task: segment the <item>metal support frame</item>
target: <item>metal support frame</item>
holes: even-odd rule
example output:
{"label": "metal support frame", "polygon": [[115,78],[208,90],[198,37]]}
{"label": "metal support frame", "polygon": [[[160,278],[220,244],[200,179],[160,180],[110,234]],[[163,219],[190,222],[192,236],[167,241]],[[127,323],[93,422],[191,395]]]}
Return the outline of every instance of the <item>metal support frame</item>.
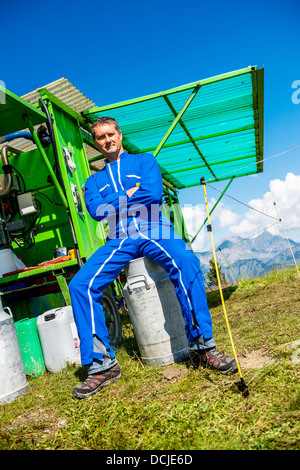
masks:
{"label": "metal support frame", "polygon": [[71,305],[71,299],[67,282],[62,272],[54,271],[53,272],[54,276],[55,276],[59,286],[65,302],[67,306],[68,305]]}
{"label": "metal support frame", "polygon": [[193,90],[191,94],[179,113],[177,115],[163,138],[153,153],[154,156],[156,157],[173,131],[176,126],[187,109],[197,94],[200,89],[200,84],[197,84],[195,88]]}
{"label": "metal support frame", "polygon": [[[210,209],[209,215],[211,215],[224,195],[227,190],[231,184],[234,178],[235,177],[232,177],[226,186],[220,197],[218,199],[211,210]],[[204,221],[193,238],[192,238],[191,242],[192,244],[200,232],[207,221],[208,219],[208,217],[206,217]]]}
{"label": "metal support frame", "polygon": [[[200,150],[198,146],[190,133],[181,119],[179,119],[179,123],[182,128],[188,137],[190,142],[191,142],[197,152],[207,168],[208,168],[214,178],[217,179],[216,175],[215,174],[208,163],[206,159]],[[164,96],[164,99],[176,118],[178,114],[167,96]]]}
{"label": "metal support frame", "polygon": [[[167,198],[168,196],[169,202],[169,206],[172,211],[173,211],[174,217],[174,221],[173,223],[176,234],[177,233],[188,243],[190,243],[189,236],[186,227],[184,219],[179,202],[179,201],[178,197],[174,194],[174,195],[171,194],[168,188],[166,188],[165,191]],[[174,197],[177,201],[176,207],[174,207],[174,203],[173,199]]]}

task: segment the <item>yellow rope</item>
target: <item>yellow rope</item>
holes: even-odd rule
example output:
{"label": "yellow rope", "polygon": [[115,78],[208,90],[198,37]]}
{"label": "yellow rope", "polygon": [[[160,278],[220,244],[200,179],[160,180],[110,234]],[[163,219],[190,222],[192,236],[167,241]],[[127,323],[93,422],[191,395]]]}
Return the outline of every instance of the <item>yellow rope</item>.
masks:
{"label": "yellow rope", "polygon": [[228,319],[227,313],[223,296],[223,293],[220,278],[217,261],[215,251],[213,238],[211,229],[209,212],[208,207],[206,189],[206,185],[207,184],[203,183],[205,202],[207,213],[207,218],[210,235],[214,260],[218,283],[223,309],[226,323],[233,352],[234,356],[237,366],[240,377],[243,381],[243,378],[237,357],[234,344]]}

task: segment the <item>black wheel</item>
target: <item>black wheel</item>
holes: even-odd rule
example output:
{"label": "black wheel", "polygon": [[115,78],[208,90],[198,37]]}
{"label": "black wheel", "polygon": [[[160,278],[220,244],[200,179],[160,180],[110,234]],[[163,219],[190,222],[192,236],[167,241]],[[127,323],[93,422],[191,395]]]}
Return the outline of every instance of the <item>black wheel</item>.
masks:
{"label": "black wheel", "polygon": [[116,301],[114,297],[110,291],[107,289],[103,291],[102,304],[105,315],[105,319],[110,339],[111,345],[113,348],[118,345],[121,341],[122,335],[122,328],[120,314],[117,305]]}

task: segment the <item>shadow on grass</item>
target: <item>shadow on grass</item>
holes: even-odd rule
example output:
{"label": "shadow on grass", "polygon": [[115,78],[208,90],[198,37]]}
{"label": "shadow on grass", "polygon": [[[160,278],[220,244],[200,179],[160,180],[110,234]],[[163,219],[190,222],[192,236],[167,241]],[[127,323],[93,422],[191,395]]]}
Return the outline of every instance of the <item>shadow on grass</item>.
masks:
{"label": "shadow on grass", "polygon": [[[213,290],[210,290],[206,292],[207,296],[208,307],[210,308],[214,308],[222,304],[219,288],[217,288]],[[223,295],[224,301],[228,300],[232,294],[233,293],[234,293],[238,286],[237,285],[233,285],[231,286],[227,286],[222,288]]]}
{"label": "shadow on grass", "polygon": [[[139,361],[140,359],[140,354],[138,345],[133,333],[131,330],[130,321],[129,317],[126,315],[121,315],[122,327],[123,332],[122,336],[122,340],[120,344],[116,347],[116,351],[118,350],[118,346],[122,346],[126,353],[134,360]],[[218,288],[211,290],[207,291],[207,299],[209,308],[213,308],[222,304],[221,300],[220,293]],[[80,366],[74,373],[74,374],[80,381],[84,381],[87,377],[87,370],[84,366]],[[237,285],[223,287],[223,295],[225,302],[237,288]]]}

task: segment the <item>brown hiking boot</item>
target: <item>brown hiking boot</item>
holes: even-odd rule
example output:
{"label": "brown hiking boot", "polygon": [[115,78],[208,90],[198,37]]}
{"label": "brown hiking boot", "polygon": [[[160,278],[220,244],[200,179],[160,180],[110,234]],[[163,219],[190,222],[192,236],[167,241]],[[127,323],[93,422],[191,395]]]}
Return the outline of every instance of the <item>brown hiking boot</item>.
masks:
{"label": "brown hiking boot", "polygon": [[237,372],[237,367],[235,359],[218,352],[216,348],[213,348],[208,350],[190,350],[190,358],[191,364],[193,368],[197,368],[200,366],[217,370],[222,374],[228,374]]}
{"label": "brown hiking boot", "polygon": [[82,399],[87,398],[99,392],[102,388],[111,384],[120,379],[122,375],[120,368],[117,363],[115,366],[109,369],[98,374],[89,375],[86,380],[74,388],[72,393],[73,397]]}

